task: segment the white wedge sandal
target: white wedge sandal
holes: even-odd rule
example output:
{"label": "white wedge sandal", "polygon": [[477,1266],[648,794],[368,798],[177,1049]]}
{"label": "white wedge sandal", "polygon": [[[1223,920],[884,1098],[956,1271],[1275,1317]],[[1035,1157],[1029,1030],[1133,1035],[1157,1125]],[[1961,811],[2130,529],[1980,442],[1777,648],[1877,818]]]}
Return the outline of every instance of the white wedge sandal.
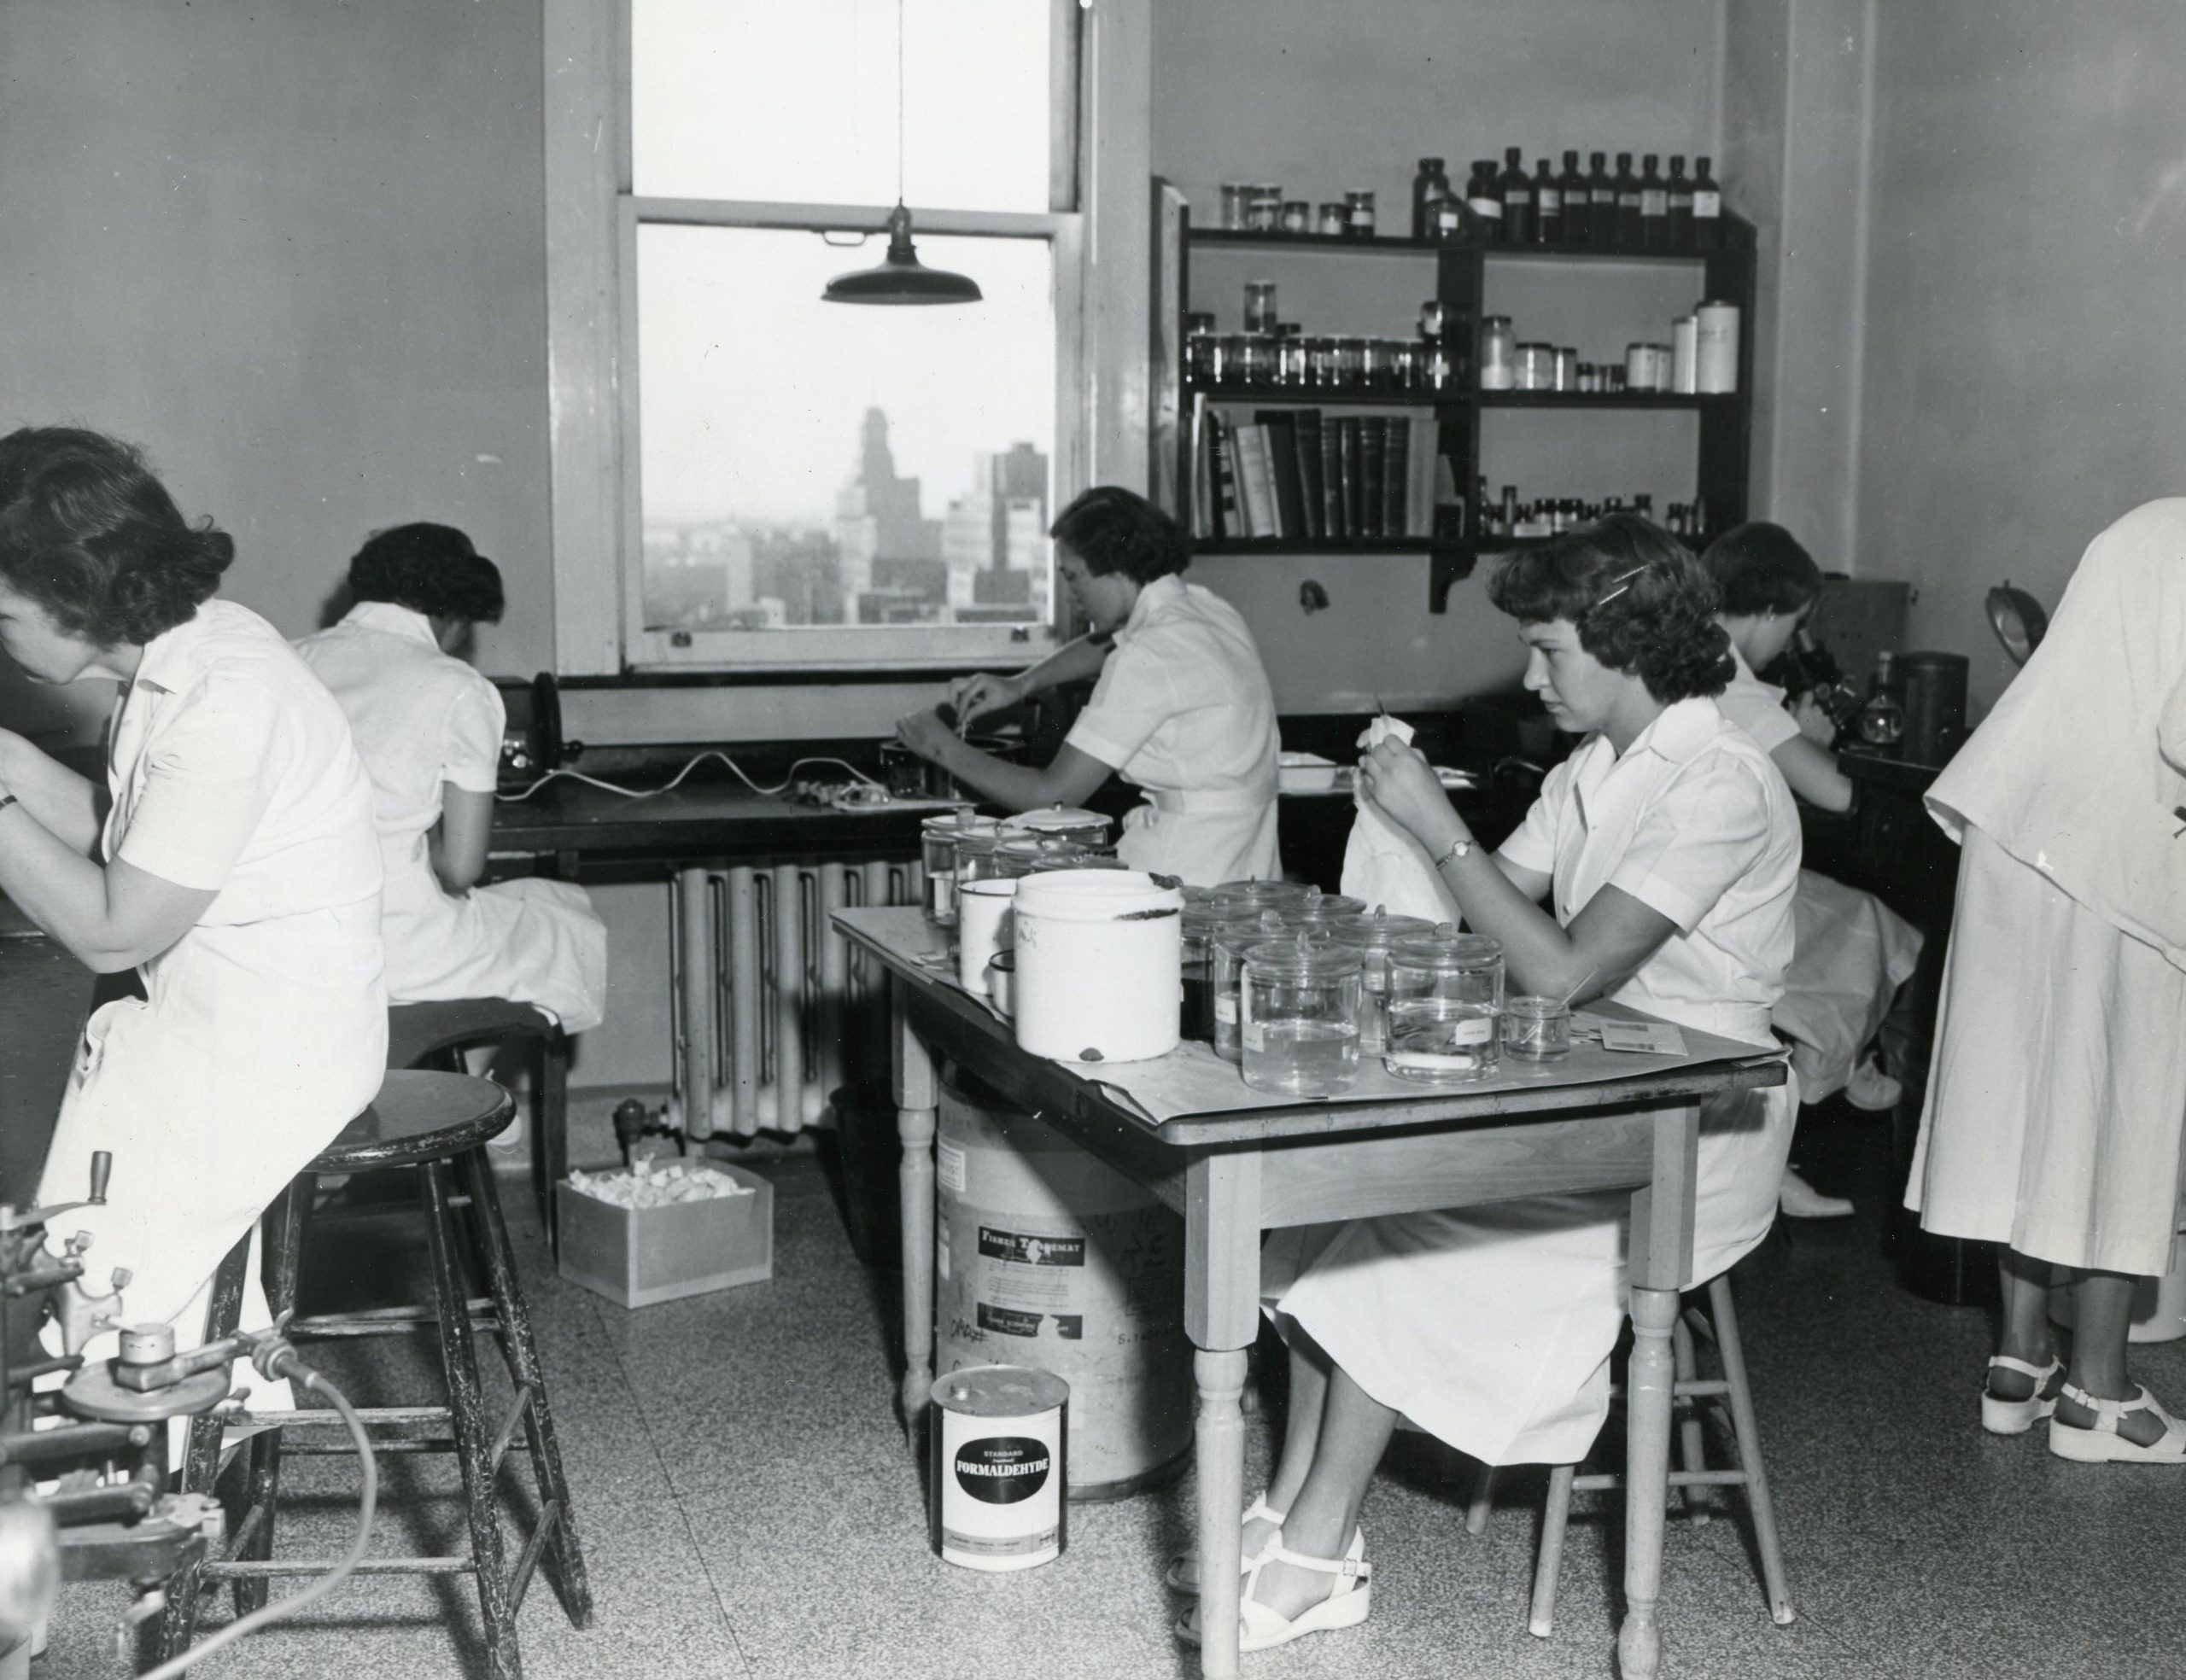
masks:
{"label": "white wedge sandal", "polygon": [[1999,1355],[1988,1359],[1989,1370],[2002,1369],[2029,1376],[2035,1382],[2031,1396],[2017,1401],[1996,1397],[1988,1391],[1985,1376],[1981,1402],[1983,1426],[1988,1432],[2014,1437],[2029,1432],[2036,1422],[2053,1416],[2058,1397],[2043,1392],[2062,1368],[2061,1362],[2054,1356],[2044,1368],[2014,1357]]}
{"label": "white wedge sandal", "polygon": [[[2058,1456],[2080,1462],[2120,1462],[2173,1465],[2186,1464],[2186,1424],[2171,1416],[2144,1386],[2137,1386],[2135,1398],[2126,1401],[2102,1400],[2067,1382],[2061,1396],[2095,1414],[2095,1421],[2090,1426],[2073,1426],[2052,1415],[2049,1436],[2049,1450]],[[2164,1432],[2156,1442],[2142,1445],[2119,1433],[2119,1424],[2125,1415],[2143,1410],[2151,1412],[2164,1424]]]}
{"label": "white wedge sandal", "polygon": [[[1239,1651],[1247,1653],[1280,1647],[1309,1633],[1355,1627],[1365,1620],[1371,1610],[1371,1565],[1361,1557],[1328,1559],[1294,1553],[1283,1547],[1280,1532],[1248,1563],[1240,1601],[1241,1630]],[[1262,1572],[1272,1561],[1328,1574],[1332,1578],[1328,1595],[1289,1619],[1256,1600],[1256,1588]],[[1201,1643],[1201,1634],[1188,1614],[1175,1625],[1178,1635],[1191,1644]]]}
{"label": "white wedge sandal", "polygon": [[[1200,1591],[1199,1555],[1195,1548],[1182,1552],[1172,1560],[1164,1576],[1166,1585],[1181,1594],[1195,1596]],[[1245,1526],[1258,1520],[1271,1523],[1278,1535],[1287,1515],[1269,1507],[1263,1492],[1246,1509],[1241,1520]],[[1355,1527],[1345,1556],[1351,1561],[1359,1561],[1364,1555],[1363,1528]],[[1241,1556],[1241,1568],[1248,1569],[1258,1555],[1248,1553]]]}

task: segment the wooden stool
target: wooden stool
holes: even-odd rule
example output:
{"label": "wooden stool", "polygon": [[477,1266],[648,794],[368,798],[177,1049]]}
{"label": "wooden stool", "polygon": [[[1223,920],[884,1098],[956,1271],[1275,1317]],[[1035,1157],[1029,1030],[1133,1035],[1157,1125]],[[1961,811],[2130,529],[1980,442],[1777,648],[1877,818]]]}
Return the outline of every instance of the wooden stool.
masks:
{"label": "wooden stool", "polygon": [[[1710,1520],[1704,1490],[1718,1486],[1742,1486],[1746,1492],[1767,1600],[1774,1622],[1788,1625],[1795,1617],[1788,1590],[1727,1272],[1709,1282],[1707,1315],[1689,1306],[1674,1329],[1673,1404],[1681,1414],[1679,1432],[1683,1470],[1673,1470],[1668,1479],[1672,1490],[1684,1490],[1686,1510],[1696,1525]],[[1550,1636],[1572,1493],[1576,1490],[1611,1490],[1623,1486],[1623,1478],[1611,1473],[1578,1474],[1574,1464],[1552,1467],[1531,1599],[1529,1630],[1540,1638]],[[1737,1459],[1736,1468],[1707,1469],[1698,1403],[1709,1400],[1722,1403],[1728,1412]],[[1485,1528],[1492,1501],[1493,1467],[1482,1467],[1468,1508],[1466,1526],[1475,1535]],[[1721,1379],[1704,1380],[1698,1374],[1693,1326],[1697,1322],[1715,1344],[1722,1372]]]}
{"label": "wooden stool", "polygon": [[389,1069],[435,1069],[459,1073],[467,1071],[461,1052],[474,1047],[536,1041],[540,1049],[540,1081],[534,1104],[530,1143],[533,1193],[551,1247],[559,1250],[552,1206],[553,1187],[567,1173],[567,1078],[570,1057],[569,1040],[553,1018],[534,1006],[495,997],[393,1005],[389,1010],[389,1037],[387,1065]]}
{"label": "wooden stool", "polygon": [[[482,1613],[491,1680],[522,1680],[515,1619],[536,1566],[543,1560],[574,1625],[591,1625],[592,1600],[541,1368],[484,1145],[513,1117],[513,1100],[492,1082],[437,1071],[389,1072],[376,1100],[315,1158],[266,1215],[265,1290],[275,1315],[294,1308],[303,1232],[318,1175],[400,1166],[416,1168],[433,1277],[434,1303],[293,1321],[287,1333],[301,1350],[319,1341],[436,1330],[447,1403],[358,1409],[376,1446],[404,1452],[454,1451],[459,1460],[471,1544],[469,1556],[371,1558],[363,1567],[373,1573],[473,1574]],[[235,1583],[238,1614],[262,1604],[272,1576],[325,1573],[330,1562],[272,1559],[282,1443],[291,1430],[303,1434],[293,1450],[316,1455],[353,1450],[337,1414],[330,1409],[253,1415],[274,1426],[248,1439],[248,1494],[221,1557],[177,1574],[159,1636],[163,1660],[186,1649],[194,1632],[202,1585],[223,1579]],[[496,1490],[504,1461],[520,1429],[533,1466],[540,1514],[512,1567],[505,1562]],[[219,1467],[222,1422],[203,1415],[191,1421],[183,1490],[210,1492]],[[216,1275],[208,1339],[233,1333],[237,1322],[248,1239],[231,1251]],[[496,1336],[516,1392],[505,1414],[488,1415],[474,1333]],[[470,1298],[462,1269],[466,1249],[488,1286],[487,1297]]]}

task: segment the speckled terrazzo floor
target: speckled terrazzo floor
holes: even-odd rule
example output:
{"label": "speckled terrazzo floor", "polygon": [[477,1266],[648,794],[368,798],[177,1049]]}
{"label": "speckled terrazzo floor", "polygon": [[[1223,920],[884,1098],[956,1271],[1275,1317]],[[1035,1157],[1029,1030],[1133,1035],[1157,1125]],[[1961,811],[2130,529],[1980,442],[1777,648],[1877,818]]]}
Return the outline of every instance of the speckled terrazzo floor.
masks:
{"label": "speckled terrazzo floor", "polygon": [[[893,1278],[855,1261],[821,1159],[795,1150],[757,1160],[779,1188],[774,1281],[629,1314],[553,1277],[525,1198],[509,1196],[599,1602],[594,1628],[573,1631],[542,1584],[522,1613],[524,1666],[534,1680],[611,1675],[982,1680],[1188,1675],[1196,1667],[1166,1630],[1178,1603],[1160,1584],[1162,1561],[1188,1530],[1192,1485],[1073,1513],[1071,1550],[1055,1566],[1008,1577],[944,1566],[926,1550],[921,1479],[891,1420]],[[1671,1524],[1664,1596],[1669,1677],[2186,1677],[2186,1472],[2073,1467],[2047,1455],[2040,1434],[2009,1442],[1980,1433],[1973,1396],[1989,1333],[1984,1313],[1926,1304],[1897,1287],[1879,1254],[1887,1145],[1874,1121],[1810,1127],[1801,1149],[1816,1181],[1860,1199],[1855,1220],[1784,1228],[1741,1274],[1742,1314],[1798,1621],[1779,1629],[1766,1616],[1742,1520]],[[1245,1659],[1248,1677],[1583,1677],[1613,1675],[1614,1521],[1575,1517],[1554,1638],[1525,1631],[1540,1479],[1508,1473],[1488,1533],[1465,1535],[1463,1481],[1444,1482],[1423,1453],[1394,1456],[1366,1509],[1376,1605],[1365,1627]],[[316,1612],[207,1660],[208,1676],[482,1674],[468,1583],[357,1582]],[[459,1545],[453,1466],[407,1460],[391,1469],[380,1544]],[[66,1588],[41,1671],[53,1680],[117,1674],[111,1632],[122,1590],[98,1584]],[[319,1304],[382,1285],[416,1260],[406,1220],[355,1225],[313,1271]],[[282,1547],[331,1553],[348,1533],[342,1467],[321,1460],[289,1475],[302,1502],[289,1517]],[[2186,1405],[2186,1342],[2140,1350],[2138,1373],[2172,1402]],[[370,1398],[397,1398],[409,1350],[354,1374]],[[1251,1429],[1252,1475],[1265,1469],[1271,1419]]]}

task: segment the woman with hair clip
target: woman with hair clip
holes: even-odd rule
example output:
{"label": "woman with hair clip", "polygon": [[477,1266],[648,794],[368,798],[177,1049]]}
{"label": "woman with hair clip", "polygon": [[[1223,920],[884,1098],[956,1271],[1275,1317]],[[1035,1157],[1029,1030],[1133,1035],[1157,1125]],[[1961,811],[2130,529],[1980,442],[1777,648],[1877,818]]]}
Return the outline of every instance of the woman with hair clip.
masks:
{"label": "woman with hair clip", "polygon": [[375,534],[352,559],[348,582],[355,604],[337,625],[298,643],[297,650],[346,713],[372,785],[386,883],[383,925],[389,1000],[397,1003],[492,996],[531,1004],[551,1012],[570,1034],[590,1029],[604,1018],[606,932],[583,890],[572,884],[527,878],[477,888],[487,863],[506,712],[497,688],[458,656],[477,623],[499,621],[504,605],[500,574],[460,529],[415,522]]}
{"label": "woman with hair clip", "polygon": [[898,720],[905,744],[991,800],[1019,812],[1084,802],[1114,773],[1143,790],[1148,802],[1128,814],[1117,852],[1131,867],[1173,875],[1194,886],[1280,875],[1276,808],[1279,744],[1271,691],[1251,633],[1235,609],[1207,589],[1182,580],[1190,546],[1177,523],[1140,496],[1116,487],[1097,487],[1077,497],[1053,523],[1057,570],[1090,632],[1015,677],[982,674],[958,681],[951,691],[960,727],[1055,685],[1098,677],[1091,697],[1051,764],[1040,770],[1004,763],[966,744],[932,709]]}
{"label": "woman with hair clip", "polygon": [[[0,731],[0,888],[47,933],[95,971],[139,971],[147,995],[106,1003],[90,1019],[50,1143],[38,1200],[82,1196],[94,1151],[114,1154],[109,1201],[71,1213],[65,1226],[92,1236],[85,1280],[61,1290],[63,1339],[73,1352],[94,1338],[94,1314],[174,1323],[183,1349],[202,1339],[211,1274],[273,1199],[377,1093],[384,1067],[387,1026],[379,930],[381,872],[367,780],[340,709],[275,629],[251,611],[212,597],[234,545],[208,522],[191,527],[134,448],[84,429],[30,428],[0,439],[0,645],[32,681],[120,683],[102,790],[10,732]],[[254,1261],[244,1304],[243,1327],[266,1322]]]}
{"label": "woman with hair clip", "polygon": [[[1481,850],[1419,752],[1393,739],[1372,748],[1359,765],[1365,794],[1430,857],[1452,916],[1501,942],[1512,989],[1585,1001],[1603,996],[1698,1029],[1762,1045],[1791,951],[1791,905],[1801,843],[1788,788],[1765,754],[1716,709],[1732,666],[1708,577],[1685,549],[1640,518],[1621,514],[1514,556],[1490,582],[1490,598],[1517,621],[1528,651],[1525,680],[1561,727],[1587,738],[1549,777],[1524,823],[1495,855]],[[1262,1256],[1262,1295],[1290,1350],[1290,1400],[1281,1455],[1271,1484],[1245,1513],[1243,1646],[1254,1649],[1365,1620],[1371,1593],[1359,1515],[1373,1473],[1399,1415],[1488,1464],[1577,1461],[1606,1415],[1609,1362],[1626,1308],[1627,1195],[1566,1195],[1274,1233]],[[1693,1282],[1721,1274],[1759,1242],[1771,1225],[1797,1097],[1790,1087],[1724,1094],[1701,1105]],[[1195,1584],[1196,1567],[1184,1563],[1172,1579]]]}

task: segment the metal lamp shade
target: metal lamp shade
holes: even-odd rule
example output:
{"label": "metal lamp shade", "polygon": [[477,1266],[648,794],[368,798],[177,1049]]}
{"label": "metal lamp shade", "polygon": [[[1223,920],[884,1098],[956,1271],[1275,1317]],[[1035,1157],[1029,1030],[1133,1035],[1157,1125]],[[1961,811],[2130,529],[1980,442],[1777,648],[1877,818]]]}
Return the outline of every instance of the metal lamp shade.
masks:
{"label": "metal lamp shade", "polygon": [[1988,591],[1984,604],[1989,621],[1999,640],[2017,665],[2024,665],[2043,639],[2048,627],[2047,615],[2038,603],[2027,592],[2008,583]]}
{"label": "metal lamp shade", "polygon": [[967,277],[921,265],[911,240],[911,220],[907,208],[899,202],[888,219],[889,247],[880,265],[838,275],[823,289],[822,301],[872,305],[939,305],[980,301],[983,295],[977,283]]}

